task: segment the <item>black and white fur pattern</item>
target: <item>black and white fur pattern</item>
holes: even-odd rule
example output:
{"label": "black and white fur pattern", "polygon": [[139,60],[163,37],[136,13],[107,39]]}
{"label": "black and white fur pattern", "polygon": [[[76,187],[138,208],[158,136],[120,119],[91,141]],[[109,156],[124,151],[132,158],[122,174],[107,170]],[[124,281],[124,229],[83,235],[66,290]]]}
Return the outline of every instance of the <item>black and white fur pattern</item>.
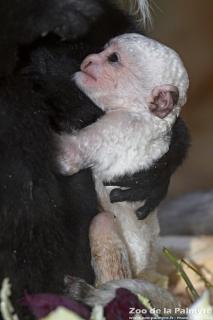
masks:
{"label": "black and white fur pattern", "polygon": [[[136,74],[138,78],[119,79],[115,91],[107,91],[95,90],[84,83],[81,72],[75,74],[75,80],[77,84],[106,114],[98,121],[73,135],[64,135],[58,139],[62,146],[59,160],[62,172],[68,174],[74,173],[80,169],[91,167],[96,181],[96,189],[102,209],[114,215],[121,229],[129,254],[133,275],[137,276],[147,268],[151,268],[155,261],[155,250],[159,229],[156,211],[144,221],[139,222],[134,212],[142,204],[137,202],[129,203],[125,202],[112,204],[109,198],[109,193],[112,188],[103,186],[103,181],[110,181],[123,174],[133,174],[139,170],[148,168],[168,151],[171,137],[171,129],[183,106],[186,101],[186,95],[188,87],[188,75],[179,56],[171,49],[153,40],[137,34],[125,34],[114,39],[110,42],[118,43],[125,53],[134,57],[135,65],[131,65],[132,73]],[[152,90],[165,84],[177,87],[179,92],[179,98],[174,108],[166,117],[162,119],[153,114],[147,106],[147,102]]]}
{"label": "black and white fur pattern", "polygon": [[[111,38],[130,30],[138,31],[133,20],[111,4],[111,0],[37,0],[1,1],[0,20],[0,36],[1,40],[0,57],[0,75],[1,79],[0,96],[0,221],[1,228],[0,239],[0,282],[7,276],[12,282],[13,303],[23,296],[25,291],[32,293],[46,292],[63,293],[64,287],[64,275],[69,274],[82,278],[92,284],[94,280],[94,274],[90,264],[90,255],[88,234],[91,221],[97,212],[96,196],[90,170],[84,170],[72,177],[64,177],[55,172],[55,146],[53,142],[52,132],[78,130],[92,123],[104,113],[70,82],[70,75],[78,70],[80,62],[87,55],[103,45]],[[132,176],[119,177],[119,181],[113,181],[116,185],[128,187],[128,190],[114,189],[112,201],[133,201],[146,200],[145,205],[139,211],[146,216],[165,197],[171,175],[182,162],[188,148],[188,134],[184,123],[179,117],[172,129],[172,138],[169,151],[148,170],[139,171]],[[127,12],[133,0],[120,0],[127,3]],[[20,305],[16,303],[16,310],[20,311]],[[20,318],[24,318],[22,309]]]}

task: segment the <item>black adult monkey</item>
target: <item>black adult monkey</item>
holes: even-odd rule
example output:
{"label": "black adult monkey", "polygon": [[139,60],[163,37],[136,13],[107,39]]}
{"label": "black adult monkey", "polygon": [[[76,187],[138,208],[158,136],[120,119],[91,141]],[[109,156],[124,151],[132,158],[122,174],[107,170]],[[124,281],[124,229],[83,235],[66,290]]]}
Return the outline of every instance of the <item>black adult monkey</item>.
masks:
{"label": "black adult monkey", "polygon": [[[88,282],[93,282],[93,274],[90,264],[90,254],[88,238],[89,223],[97,211],[96,196],[90,171],[84,171],[72,177],[63,177],[56,173],[54,159],[54,146],[52,136],[53,131],[80,129],[94,121],[103,114],[70,82],[70,75],[79,68],[79,64],[82,58],[99,47],[116,34],[133,30],[137,31],[130,19],[106,0],[51,0],[43,1],[23,0],[19,1],[11,0],[6,2],[2,0],[0,14],[0,37],[1,41],[0,64],[1,77],[0,98],[0,221],[1,228],[0,237],[0,281],[6,276],[11,278],[15,298],[23,295],[24,290],[31,292],[63,292],[64,275],[69,274],[83,278]],[[148,171],[140,172],[132,177],[123,177],[113,184],[131,188],[125,191],[115,190],[112,194],[112,201],[146,199],[145,206],[140,209],[141,216],[146,216],[162,199],[166,194],[171,174],[182,161],[186,153],[188,142],[187,129],[179,118],[174,126],[170,151]],[[49,33],[45,38],[39,39]],[[60,39],[67,40],[62,43]]]}

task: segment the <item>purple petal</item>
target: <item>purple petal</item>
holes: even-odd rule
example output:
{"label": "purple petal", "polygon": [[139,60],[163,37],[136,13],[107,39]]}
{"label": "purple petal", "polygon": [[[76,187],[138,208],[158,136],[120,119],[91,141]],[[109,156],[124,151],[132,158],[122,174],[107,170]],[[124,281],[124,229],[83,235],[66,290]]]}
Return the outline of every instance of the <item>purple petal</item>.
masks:
{"label": "purple petal", "polygon": [[123,288],[120,288],[116,290],[116,295],[114,299],[105,306],[104,310],[104,314],[106,318],[106,320],[129,320],[132,315],[130,313],[131,308],[139,309],[142,310],[146,309],[146,315],[144,316],[148,316],[152,317],[148,310],[139,300],[137,296],[127,289]]}
{"label": "purple petal", "polygon": [[88,319],[90,318],[90,314],[91,314],[90,308],[86,306],[81,303],[71,299],[65,296],[61,296],[54,294],[26,294],[24,298],[21,299],[20,303],[23,305],[28,307],[36,318],[41,318],[46,316],[52,311],[56,309],[57,307],[62,306],[76,313],[83,318]]}

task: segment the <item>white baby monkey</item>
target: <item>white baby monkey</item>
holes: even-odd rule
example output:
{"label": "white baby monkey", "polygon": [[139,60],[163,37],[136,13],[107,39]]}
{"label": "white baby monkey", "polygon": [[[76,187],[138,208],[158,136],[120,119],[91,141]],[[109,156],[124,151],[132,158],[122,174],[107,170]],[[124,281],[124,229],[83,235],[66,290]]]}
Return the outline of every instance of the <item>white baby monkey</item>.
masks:
{"label": "white baby monkey", "polygon": [[[84,168],[92,168],[99,200],[103,213],[95,217],[95,221],[91,224],[90,237],[93,263],[98,283],[116,279],[116,274],[112,271],[116,260],[110,252],[114,250],[122,270],[117,277],[136,277],[147,268],[151,268],[154,264],[156,255],[155,251],[159,229],[155,211],[144,220],[139,221],[134,212],[142,203],[110,203],[109,194],[113,187],[105,187],[102,181],[110,181],[126,174],[132,174],[142,169],[148,168],[168,151],[170,142],[172,127],[180,112],[181,107],[185,104],[188,85],[188,75],[178,54],[171,49],[154,40],[148,38],[141,35],[132,33],[119,36],[111,40],[100,53],[88,55],[81,65],[81,70],[74,75],[74,80],[79,88],[99,107],[104,111],[105,115],[96,122],[72,135],[66,134],[59,137],[59,145],[60,151],[59,162],[61,170],[64,174],[72,174]],[[112,225],[111,232],[107,232],[107,223]],[[107,214],[114,218],[107,219]]]}

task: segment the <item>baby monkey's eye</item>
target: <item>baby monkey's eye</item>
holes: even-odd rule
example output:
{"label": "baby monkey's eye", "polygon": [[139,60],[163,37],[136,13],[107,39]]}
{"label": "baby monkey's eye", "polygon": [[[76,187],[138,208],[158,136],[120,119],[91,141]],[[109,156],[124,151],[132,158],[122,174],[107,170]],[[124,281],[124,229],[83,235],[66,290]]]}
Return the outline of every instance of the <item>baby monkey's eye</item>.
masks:
{"label": "baby monkey's eye", "polygon": [[108,61],[112,63],[118,62],[119,61],[119,57],[117,53],[115,52],[111,54],[108,56]]}

